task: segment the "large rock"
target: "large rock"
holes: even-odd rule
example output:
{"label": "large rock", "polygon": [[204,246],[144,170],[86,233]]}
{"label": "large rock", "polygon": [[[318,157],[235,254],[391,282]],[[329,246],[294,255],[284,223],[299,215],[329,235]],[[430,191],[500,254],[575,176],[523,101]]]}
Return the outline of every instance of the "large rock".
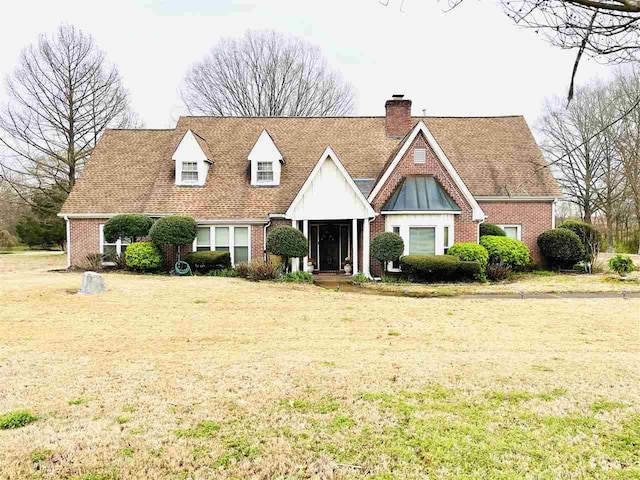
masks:
{"label": "large rock", "polygon": [[102,293],[107,291],[104,279],[102,275],[95,272],[89,271],[84,273],[82,283],[82,287],[79,293],[82,294],[91,294]]}

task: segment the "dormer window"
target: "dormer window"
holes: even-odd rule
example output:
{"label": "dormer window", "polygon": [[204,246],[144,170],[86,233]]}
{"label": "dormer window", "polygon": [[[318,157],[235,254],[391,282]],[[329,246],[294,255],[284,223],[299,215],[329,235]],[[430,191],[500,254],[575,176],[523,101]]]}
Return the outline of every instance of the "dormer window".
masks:
{"label": "dormer window", "polygon": [[175,162],[175,183],[179,186],[204,186],[209,169],[212,162],[208,146],[205,140],[190,130],[188,130],[180,142],[172,157]]}
{"label": "dormer window", "polygon": [[198,183],[198,162],[182,162],[182,182],[187,183]]}
{"label": "dormer window", "polygon": [[250,162],[251,178],[251,185],[258,186],[278,186],[280,183],[280,177],[283,160],[283,156],[276,146],[272,138],[266,130],[263,130],[248,156]]}
{"label": "dormer window", "polygon": [[273,166],[273,162],[257,162],[257,183],[273,183],[274,177]]}

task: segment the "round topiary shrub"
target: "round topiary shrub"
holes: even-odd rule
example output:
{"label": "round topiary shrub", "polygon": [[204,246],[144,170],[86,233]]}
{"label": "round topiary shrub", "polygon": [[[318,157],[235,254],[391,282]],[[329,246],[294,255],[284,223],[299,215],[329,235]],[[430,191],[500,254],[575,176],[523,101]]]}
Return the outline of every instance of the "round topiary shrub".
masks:
{"label": "round topiary shrub", "polygon": [[116,242],[118,238],[130,238],[132,242],[136,242],[140,238],[147,236],[153,224],[152,219],[144,215],[134,214],[125,214],[115,216],[108,220],[104,226],[104,235],[107,242]]}
{"label": "round topiary shrub", "polygon": [[567,269],[571,268],[584,257],[584,249],[579,237],[572,230],[559,228],[547,230],[540,235],[537,240],[538,247],[548,266],[552,268]]}
{"label": "round topiary shrub", "polygon": [[447,254],[456,257],[460,260],[465,261],[476,261],[481,265],[480,274],[477,280],[486,281],[486,272],[489,256],[486,248],[481,245],[471,242],[462,242],[455,244],[448,249]]}
{"label": "round topiary shrub", "polygon": [[530,263],[530,253],[527,245],[520,241],[503,236],[488,236],[481,236],[480,243],[488,252],[490,263],[497,263],[503,265],[507,265],[513,268],[522,268]]}
{"label": "round topiary shrub", "polygon": [[594,226],[585,222],[578,220],[565,220],[558,228],[570,230],[578,236],[583,246],[583,257],[580,259],[592,264],[600,249],[600,246],[602,242],[602,235]]}
{"label": "round topiary shrub", "polygon": [[162,261],[162,257],[157,247],[151,242],[137,242],[129,245],[125,252],[125,261],[128,268],[137,271],[156,271],[161,265]]}
{"label": "round topiary shrub", "polygon": [[507,236],[503,229],[496,225],[488,223],[480,223],[480,237],[485,236]]}
{"label": "round topiary shrub", "polygon": [[149,234],[153,243],[157,245],[187,245],[192,243],[196,237],[197,233],[197,225],[195,221],[192,217],[180,216],[171,216],[161,218],[154,223],[150,230]]}
{"label": "round topiary shrub", "polygon": [[303,257],[308,254],[308,243],[307,239],[301,231],[295,228],[287,226],[279,226],[270,230],[267,236],[267,241],[266,248],[268,252],[283,257],[285,267],[288,269],[289,265],[289,259]]}
{"label": "round topiary shrub", "polygon": [[370,252],[372,256],[381,262],[383,271],[386,272],[388,262],[397,261],[404,252],[404,244],[403,240],[399,234],[391,232],[384,232],[375,236],[371,242],[370,248]]}

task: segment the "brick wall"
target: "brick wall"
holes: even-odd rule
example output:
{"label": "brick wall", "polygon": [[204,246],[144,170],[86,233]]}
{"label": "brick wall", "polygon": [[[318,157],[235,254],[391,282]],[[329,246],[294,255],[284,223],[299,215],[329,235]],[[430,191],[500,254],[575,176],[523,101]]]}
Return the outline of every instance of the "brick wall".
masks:
{"label": "brick wall", "polygon": [[485,202],[480,204],[481,208],[488,217],[486,221],[493,224],[508,224],[521,225],[521,229],[522,241],[528,245],[534,262],[540,262],[540,254],[537,245],[537,237],[545,230],[552,228],[552,202]]}
{"label": "brick wall", "polygon": [[88,254],[94,253],[98,253],[100,248],[99,229],[99,225],[105,223],[106,219],[70,219],[70,239],[71,243],[70,248],[71,266],[78,266],[82,264]]}
{"label": "brick wall", "polygon": [[[423,136],[419,135],[407,151],[372,202],[373,209],[378,213],[393,193],[404,177],[408,175],[433,175],[461,209],[462,213],[455,216],[454,231],[454,242],[477,242],[477,227],[478,223],[472,220],[472,209],[462,193],[435,154]],[[378,215],[371,225],[371,239],[385,230],[385,219],[383,215]],[[415,147],[426,149],[426,160],[424,164],[415,164],[413,158],[413,151]],[[381,275],[381,267],[378,261],[371,258],[371,273],[375,276]]]}

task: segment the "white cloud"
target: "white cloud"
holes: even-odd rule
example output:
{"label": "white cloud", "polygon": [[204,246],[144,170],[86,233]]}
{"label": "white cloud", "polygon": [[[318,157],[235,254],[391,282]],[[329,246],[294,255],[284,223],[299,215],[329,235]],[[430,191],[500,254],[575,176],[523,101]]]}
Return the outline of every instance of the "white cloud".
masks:
{"label": "white cloud", "polygon": [[[149,0],[114,0],[107,2],[69,0],[12,2],[3,6],[3,27],[0,31],[0,73],[3,77],[13,69],[20,50],[37,39],[39,32],[53,32],[60,22],[69,22],[92,34],[98,44],[118,66],[131,95],[134,108],[142,117],[148,127],[172,127],[177,116],[182,110],[178,92],[185,71],[221,37],[242,35],[247,28],[269,28],[305,37],[320,46],[332,65],[353,83],[358,93],[358,115],[383,115],[385,101],[392,93],[403,93],[414,101],[414,114],[420,114],[424,107],[429,115],[481,115],[524,114],[530,123],[535,122],[545,96],[566,93],[574,54],[551,47],[533,32],[515,27],[494,3],[466,1],[453,12],[442,13],[443,4],[433,0],[404,0],[404,14],[399,11],[400,0],[392,0],[386,8],[376,0],[273,0],[269,1]],[[586,61],[579,71],[579,80],[586,80],[596,75],[606,75],[607,68]]]}

